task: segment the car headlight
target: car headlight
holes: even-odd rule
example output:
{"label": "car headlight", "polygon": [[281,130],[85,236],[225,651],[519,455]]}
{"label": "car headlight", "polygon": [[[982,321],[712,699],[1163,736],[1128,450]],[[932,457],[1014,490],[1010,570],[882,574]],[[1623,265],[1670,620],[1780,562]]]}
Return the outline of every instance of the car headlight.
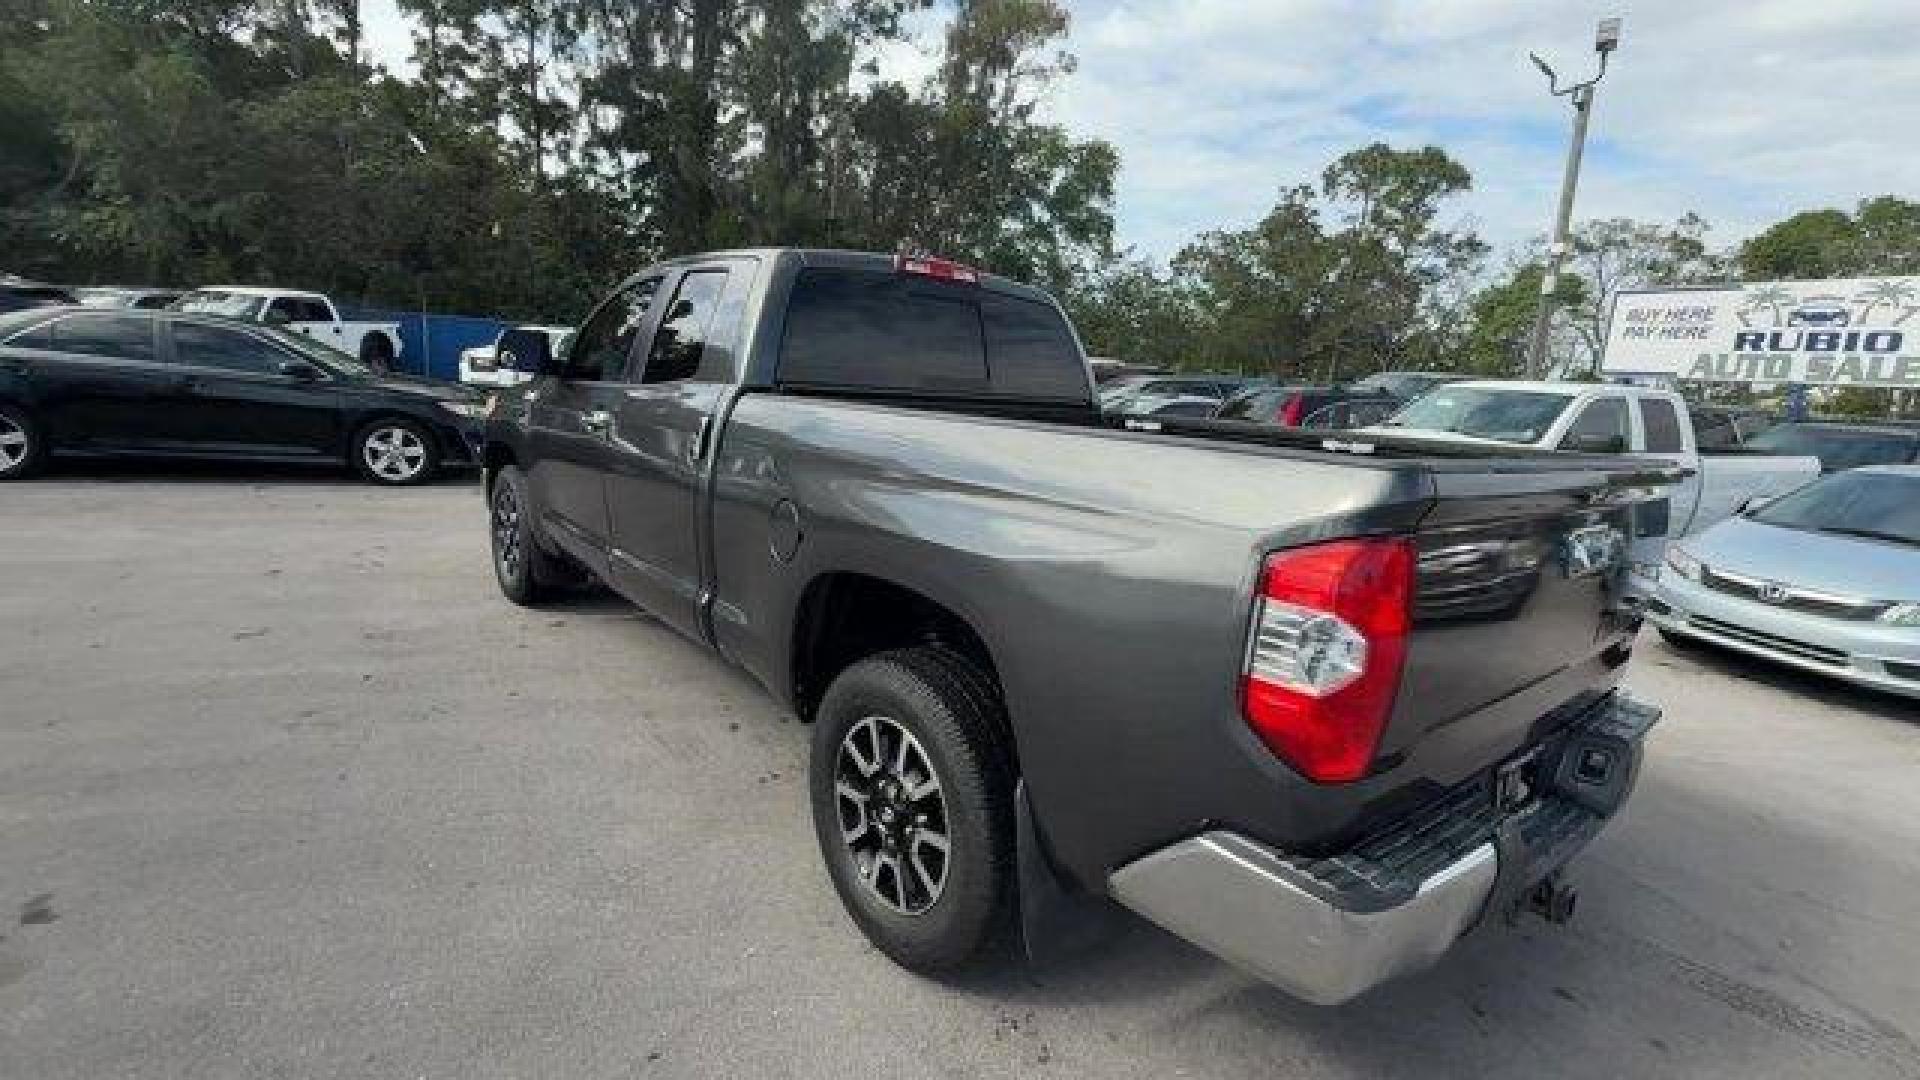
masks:
{"label": "car headlight", "polygon": [[1701,580],[1703,568],[1702,562],[1678,544],[1669,544],[1666,553],[1666,565],[1682,577],[1697,582]]}
{"label": "car headlight", "polygon": [[483,407],[481,403],[475,401],[443,400],[436,403],[440,408],[457,416],[465,418],[473,418],[483,415]]}
{"label": "car headlight", "polygon": [[1896,626],[1907,627],[1920,627],[1920,603],[1903,603],[1894,605],[1880,615],[1880,621]]}

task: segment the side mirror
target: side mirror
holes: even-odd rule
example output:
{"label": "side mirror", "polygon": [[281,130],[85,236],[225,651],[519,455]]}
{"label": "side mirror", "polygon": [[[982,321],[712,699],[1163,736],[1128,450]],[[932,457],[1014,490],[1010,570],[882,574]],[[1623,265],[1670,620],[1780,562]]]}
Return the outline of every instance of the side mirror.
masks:
{"label": "side mirror", "polygon": [[285,310],[273,307],[269,307],[263,315],[262,322],[271,325],[287,325],[293,321],[291,315]]}
{"label": "side mirror", "polygon": [[296,380],[305,382],[316,381],[321,377],[320,373],[313,365],[300,361],[284,361],[277,366],[280,374]]}
{"label": "side mirror", "polygon": [[514,328],[505,332],[498,341],[496,352],[496,363],[499,368],[524,372],[535,375],[552,375],[558,373],[561,365],[555,356],[548,336],[538,331],[521,328]]}

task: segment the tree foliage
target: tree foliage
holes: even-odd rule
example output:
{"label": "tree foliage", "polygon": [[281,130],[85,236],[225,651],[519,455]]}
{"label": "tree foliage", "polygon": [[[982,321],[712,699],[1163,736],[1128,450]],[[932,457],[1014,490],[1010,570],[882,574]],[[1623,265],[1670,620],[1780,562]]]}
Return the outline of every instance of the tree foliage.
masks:
{"label": "tree foliage", "polygon": [[219,279],[300,285],[385,304],[559,319],[575,316],[614,280],[656,256],[747,244],[820,244],[885,249],[922,244],[1017,277],[1057,283],[1109,257],[1115,153],[1038,120],[1034,104],[1045,82],[1072,65],[1057,47],[1068,26],[1064,10],[1046,0],[973,0],[954,11],[937,76],[914,88],[876,77],[865,58],[928,0],[691,0],[669,4],[598,0],[399,0],[415,26],[415,76],[401,78],[366,64],[357,0],[0,0],[0,243],[9,271],[73,282],[207,284]]}

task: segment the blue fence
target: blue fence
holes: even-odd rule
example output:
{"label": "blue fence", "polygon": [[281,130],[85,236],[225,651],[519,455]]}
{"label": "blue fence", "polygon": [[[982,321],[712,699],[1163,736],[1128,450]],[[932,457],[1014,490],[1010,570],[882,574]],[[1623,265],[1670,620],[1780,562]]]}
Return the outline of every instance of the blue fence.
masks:
{"label": "blue fence", "polygon": [[489,318],[369,309],[349,309],[342,307],[343,317],[351,321],[398,322],[402,348],[395,365],[396,369],[411,374],[448,380],[458,380],[458,359],[461,351],[474,346],[492,344],[503,330],[519,323]]}

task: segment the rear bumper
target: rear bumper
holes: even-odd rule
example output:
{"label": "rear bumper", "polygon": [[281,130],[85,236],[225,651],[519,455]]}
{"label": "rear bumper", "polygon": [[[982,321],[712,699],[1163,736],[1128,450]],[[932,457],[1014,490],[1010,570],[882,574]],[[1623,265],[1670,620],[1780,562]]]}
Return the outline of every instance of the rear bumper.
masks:
{"label": "rear bumper", "polygon": [[1346,1001],[1391,978],[1430,965],[1488,913],[1513,910],[1532,888],[1582,850],[1632,791],[1645,734],[1658,719],[1658,712],[1615,694],[1571,729],[1549,741],[1520,773],[1535,794],[1511,811],[1495,807],[1492,775],[1456,791],[1433,806],[1333,857],[1305,858],[1285,855],[1238,833],[1216,829],[1182,841],[1123,866],[1108,880],[1113,897],[1150,921],[1312,1003],[1330,1005]]}

